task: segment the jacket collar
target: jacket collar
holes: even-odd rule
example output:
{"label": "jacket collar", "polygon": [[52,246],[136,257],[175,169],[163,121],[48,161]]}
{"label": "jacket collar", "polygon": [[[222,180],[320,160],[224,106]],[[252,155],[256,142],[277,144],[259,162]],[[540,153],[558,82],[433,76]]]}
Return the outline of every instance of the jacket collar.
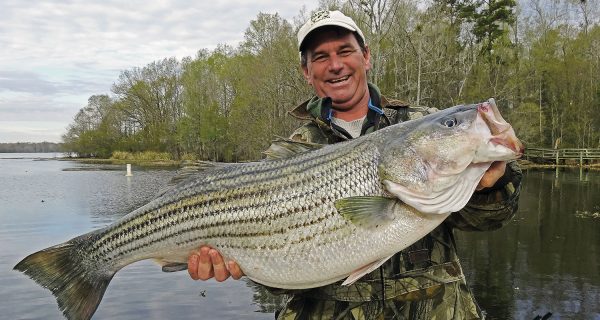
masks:
{"label": "jacket collar", "polygon": [[[352,138],[349,133],[342,128],[336,125],[331,122],[332,113],[331,98],[327,97],[323,98],[313,97],[292,110],[290,112],[291,115],[302,120],[310,120],[316,123],[321,129],[334,135],[343,140],[347,140]],[[381,95],[378,88],[369,82],[368,86],[370,96],[369,107],[366,118],[361,131],[361,135],[389,125],[390,121],[384,113],[382,106],[388,106],[389,102]]]}
{"label": "jacket collar", "polygon": [[[294,117],[301,120],[308,120],[319,119],[324,122],[328,123],[330,122],[328,118],[331,107],[331,101],[330,97],[320,98],[316,96],[305,101],[288,112]],[[388,100],[383,96],[381,94],[378,88],[373,83],[368,83],[369,92],[372,102],[376,107],[383,108],[389,105]]]}

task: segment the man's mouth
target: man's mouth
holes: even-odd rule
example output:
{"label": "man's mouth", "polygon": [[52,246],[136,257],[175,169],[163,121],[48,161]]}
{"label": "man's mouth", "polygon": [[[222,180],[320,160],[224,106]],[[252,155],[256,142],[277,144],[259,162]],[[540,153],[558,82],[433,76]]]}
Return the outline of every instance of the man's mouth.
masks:
{"label": "man's mouth", "polygon": [[338,83],[348,80],[350,76],[348,75],[346,76],[334,79],[331,79],[326,82],[333,83]]}

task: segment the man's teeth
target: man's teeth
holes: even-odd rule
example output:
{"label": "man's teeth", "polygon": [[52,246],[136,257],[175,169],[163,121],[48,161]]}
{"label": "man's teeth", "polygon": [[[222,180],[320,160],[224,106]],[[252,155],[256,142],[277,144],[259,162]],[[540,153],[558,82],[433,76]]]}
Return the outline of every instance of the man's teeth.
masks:
{"label": "man's teeth", "polygon": [[348,79],[349,77],[350,76],[346,76],[341,78],[330,80],[331,83],[335,83],[344,81]]}

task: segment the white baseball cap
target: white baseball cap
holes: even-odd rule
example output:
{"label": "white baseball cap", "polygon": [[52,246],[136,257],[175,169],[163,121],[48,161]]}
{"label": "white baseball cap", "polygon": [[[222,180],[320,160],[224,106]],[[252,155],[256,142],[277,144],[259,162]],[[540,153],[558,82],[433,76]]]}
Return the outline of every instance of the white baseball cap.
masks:
{"label": "white baseball cap", "polygon": [[362,32],[353,20],[339,11],[330,11],[324,10],[315,12],[311,17],[300,29],[297,36],[298,40],[298,47],[300,51],[304,41],[310,32],[318,28],[325,26],[338,26],[357,33],[361,38],[363,42],[365,42],[365,38]]}

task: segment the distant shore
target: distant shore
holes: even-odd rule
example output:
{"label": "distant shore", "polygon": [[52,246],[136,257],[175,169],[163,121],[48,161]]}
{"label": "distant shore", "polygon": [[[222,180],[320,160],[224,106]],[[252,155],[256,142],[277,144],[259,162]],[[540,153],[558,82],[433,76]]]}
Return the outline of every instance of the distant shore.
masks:
{"label": "distant shore", "polygon": [[63,152],[62,143],[48,142],[20,142],[8,143],[2,142],[0,145],[0,153],[47,153],[51,152],[54,153],[58,153]]}

